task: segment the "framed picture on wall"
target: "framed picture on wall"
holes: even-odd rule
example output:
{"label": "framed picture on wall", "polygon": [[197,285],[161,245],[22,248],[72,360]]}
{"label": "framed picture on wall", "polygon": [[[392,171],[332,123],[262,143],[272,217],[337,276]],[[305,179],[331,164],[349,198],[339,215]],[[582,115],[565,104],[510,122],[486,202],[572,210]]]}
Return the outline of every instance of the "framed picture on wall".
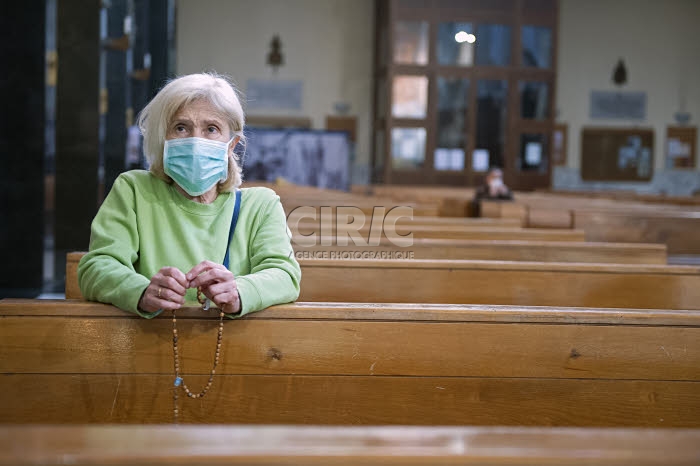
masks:
{"label": "framed picture on wall", "polygon": [[665,148],[666,152],[666,169],[680,169],[695,168],[696,162],[696,151],[697,127],[675,126],[667,126],[666,144]]}
{"label": "framed picture on wall", "polygon": [[553,166],[565,166],[567,162],[567,130],[568,126],[565,124],[555,124],[552,136],[552,162]]}

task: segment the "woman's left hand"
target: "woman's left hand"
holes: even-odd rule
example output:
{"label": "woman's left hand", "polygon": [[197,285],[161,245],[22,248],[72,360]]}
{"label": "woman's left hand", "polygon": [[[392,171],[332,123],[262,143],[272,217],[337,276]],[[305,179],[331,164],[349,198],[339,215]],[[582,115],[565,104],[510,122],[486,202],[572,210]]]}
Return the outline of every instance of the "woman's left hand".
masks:
{"label": "woman's left hand", "polygon": [[241,306],[236,281],[234,275],[222,265],[209,261],[202,261],[189,271],[186,275],[190,288],[199,288],[205,296],[215,303],[217,307],[226,313],[239,313]]}

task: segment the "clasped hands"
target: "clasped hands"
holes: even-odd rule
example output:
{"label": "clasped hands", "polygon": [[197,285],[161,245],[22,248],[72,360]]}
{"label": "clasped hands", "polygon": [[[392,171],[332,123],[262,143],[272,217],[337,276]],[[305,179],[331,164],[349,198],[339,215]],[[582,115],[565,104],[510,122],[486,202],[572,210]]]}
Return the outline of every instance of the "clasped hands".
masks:
{"label": "clasped hands", "polygon": [[504,185],[500,184],[502,185],[494,186],[489,185],[489,195],[494,197],[496,196],[503,195],[507,195],[508,193],[508,188]]}
{"label": "clasped hands", "polygon": [[202,261],[185,274],[175,267],[164,267],[152,277],[150,283],[139,300],[138,307],[141,311],[154,312],[161,309],[166,310],[179,309],[185,302],[185,295],[188,288],[197,288],[220,309],[226,313],[238,313],[240,309],[240,299],[234,274],[222,265],[209,261]]}

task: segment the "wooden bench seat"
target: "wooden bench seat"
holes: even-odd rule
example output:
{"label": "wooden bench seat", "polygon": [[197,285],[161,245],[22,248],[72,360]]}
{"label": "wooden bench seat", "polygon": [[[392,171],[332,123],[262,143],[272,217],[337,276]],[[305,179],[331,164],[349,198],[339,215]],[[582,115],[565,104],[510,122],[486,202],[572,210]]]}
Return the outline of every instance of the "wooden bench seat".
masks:
{"label": "wooden bench seat", "polygon": [[479,464],[520,466],[537,464],[576,465],[680,466],[697,464],[700,453],[700,430],[620,429],[598,429],[478,427],[370,427],[236,426],[43,426],[0,426],[0,465],[64,465],[69,458],[73,464],[90,465],[138,464],[159,465],[199,465],[220,464],[272,466],[286,465],[385,466],[389,464],[434,465]]}
{"label": "wooden bench seat", "polygon": [[[202,400],[180,400],[181,422],[256,424],[466,425],[700,427],[700,311],[556,308],[409,304],[298,303],[274,307],[225,324],[221,359],[211,392]],[[172,421],[173,358],[172,353],[172,323],[167,314],[147,320],[106,305],[76,301],[0,300],[0,418],[5,423],[166,423]],[[187,383],[195,389],[205,384],[212,363],[218,325],[216,314],[188,308],[179,312],[178,328],[181,369]]]}

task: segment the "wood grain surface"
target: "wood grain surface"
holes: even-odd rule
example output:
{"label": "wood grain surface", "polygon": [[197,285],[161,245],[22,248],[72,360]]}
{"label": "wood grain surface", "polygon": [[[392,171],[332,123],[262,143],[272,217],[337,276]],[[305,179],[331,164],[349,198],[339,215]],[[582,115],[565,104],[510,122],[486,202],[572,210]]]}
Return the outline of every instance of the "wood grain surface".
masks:
{"label": "wood grain surface", "polygon": [[536,306],[558,306],[675,309],[700,309],[700,275],[697,267],[650,265],[584,264],[482,261],[377,260],[341,260],[311,259],[301,261],[303,277],[299,301],[310,301],[422,303],[489,304]]}
{"label": "wood grain surface", "polygon": [[332,253],[339,255],[344,253],[369,252],[387,252],[407,254],[411,253],[415,259],[468,260],[524,261],[543,262],[610,263],[663,265],[667,263],[666,245],[660,244],[583,242],[491,240],[415,239],[410,247],[400,247],[387,240],[382,241],[379,246],[358,246],[351,244],[344,246],[333,245],[327,246],[318,245],[307,247],[297,246],[294,250],[303,257],[315,253],[326,252],[329,258]]}
{"label": "wood grain surface", "polygon": [[[302,304],[277,307],[225,324],[222,358],[212,391],[202,400],[182,400],[182,422],[221,423],[491,425],[700,427],[700,311],[518,308],[482,306]],[[7,423],[168,423],[172,412],[172,325],[166,315],[147,321],[109,306],[83,302],[46,302],[30,300],[0,301],[0,419]],[[182,374],[194,390],[203,385],[212,362],[218,324],[214,317],[189,308],[178,321]]]}
{"label": "wood grain surface", "polygon": [[[441,260],[418,259],[406,260],[345,260],[306,258],[300,255],[303,276],[300,300],[309,301],[450,303],[455,304],[504,304],[508,305],[690,309],[700,307],[700,271],[699,267],[643,264],[566,263],[517,261]],[[67,256],[66,298],[71,299],[82,298],[77,279],[78,252]]]}
{"label": "wood grain surface", "polygon": [[[438,322],[536,323],[553,324],[575,324],[664,326],[700,327],[700,310],[644,309],[558,307],[490,305],[467,305],[420,303],[360,303],[338,302],[296,302],[273,306],[262,311],[245,316],[245,320],[326,320]],[[60,300],[4,299],[0,301],[0,317],[14,316],[37,317],[64,316],[93,318],[116,317],[124,319],[141,320],[139,316],[110,305],[80,300]],[[197,307],[184,307],[177,312],[178,319],[209,319],[218,317],[215,308],[206,313]],[[156,316],[153,320],[172,319],[167,313]]]}
{"label": "wood grain surface", "polygon": [[[700,327],[694,327],[512,323],[376,321],[356,321],[350,318],[334,321],[282,319],[230,321],[226,323],[222,346],[225,355],[216,370],[220,374],[396,375],[403,376],[584,378],[700,381]],[[146,320],[140,319],[58,317],[25,317],[4,317],[0,329],[0,373],[71,373],[82,374],[141,373],[168,374],[172,372],[172,323],[167,319]],[[217,319],[188,319],[178,324],[181,365],[188,373],[207,374],[213,361],[218,323]]]}
{"label": "wood grain surface", "polygon": [[[217,375],[211,390],[204,399],[180,399],[180,421],[184,423],[259,424],[385,425],[490,425],[600,427],[700,427],[700,382],[519,378],[361,376],[260,375]],[[0,409],[0,416],[5,424],[47,423],[52,424],[118,423],[135,424],[169,423],[173,421],[173,375],[135,374],[0,374],[3,399]],[[196,391],[205,386],[208,376],[184,374],[185,381]]]}

